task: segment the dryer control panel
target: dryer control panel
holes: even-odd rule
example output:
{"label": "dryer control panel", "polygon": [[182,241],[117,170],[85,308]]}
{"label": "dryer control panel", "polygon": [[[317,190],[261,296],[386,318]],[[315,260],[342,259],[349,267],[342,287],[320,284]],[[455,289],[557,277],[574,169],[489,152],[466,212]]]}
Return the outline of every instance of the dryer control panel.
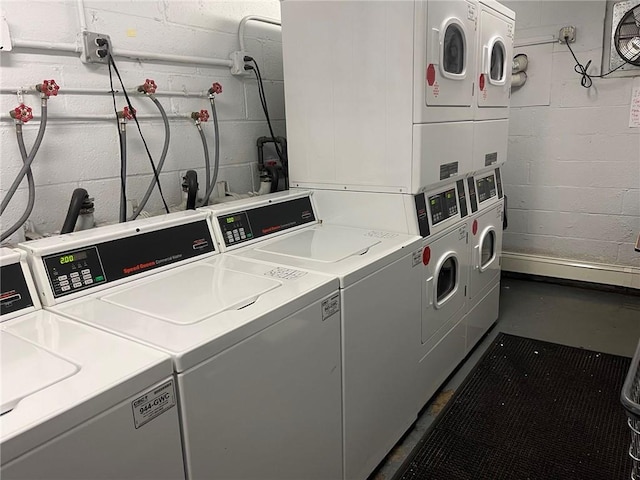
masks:
{"label": "dryer control panel", "polygon": [[426,237],[436,232],[433,229],[440,230],[441,225],[445,228],[450,224],[447,220],[455,221],[464,218],[468,215],[467,195],[465,189],[464,180],[460,179],[453,185],[448,186],[438,191],[418,194],[414,196],[417,222],[419,230],[421,236]]}

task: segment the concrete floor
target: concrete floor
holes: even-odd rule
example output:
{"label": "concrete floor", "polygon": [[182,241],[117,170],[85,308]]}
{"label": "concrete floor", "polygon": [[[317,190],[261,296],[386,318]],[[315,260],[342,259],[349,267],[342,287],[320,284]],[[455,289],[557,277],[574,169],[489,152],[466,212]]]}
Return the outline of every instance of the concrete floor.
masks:
{"label": "concrete floor", "polygon": [[444,406],[496,337],[501,332],[603,352],[632,357],[640,336],[640,297],[518,279],[503,277],[501,287],[500,313],[498,321],[459,368],[424,408],[417,421],[371,476],[369,480],[390,480]]}

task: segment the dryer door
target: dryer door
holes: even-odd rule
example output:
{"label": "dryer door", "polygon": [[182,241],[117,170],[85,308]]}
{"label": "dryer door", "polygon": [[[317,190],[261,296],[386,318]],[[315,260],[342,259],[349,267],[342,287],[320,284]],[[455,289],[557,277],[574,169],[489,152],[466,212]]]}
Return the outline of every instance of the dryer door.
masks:
{"label": "dryer door", "polygon": [[446,333],[444,326],[457,314],[461,314],[465,303],[465,291],[467,275],[468,257],[467,251],[466,228],[461,230],[457,228],[431,244],[431,257],[425,271],[423,294],[422,343],[426,343],[433,335]]}
{"label": "dryer door", "polygon": [[[508,107],[510,99],[511,73],[511,60],[513,53],[513,34],[514,22],[506,17],[481,4],[479,28],[480,27],[478,59],[479,70],[477,103],[479,107]],[[502,116],[506,118],[506,113]]]}
{"label": "dryer door", "polygon": [[500,257],[502,249],[502,214],[503,206],[502,201],[498,204],[485,212],[477,218],[477,228],[472,230],[472,261],[469,285],[469,298],[473,298],[491,285],[499,281],[500,269]]}
{"label": "dryer door", "polygon": [[[457,0],[444,2],[438,1],[416,2],[417,36],[423,36],[416,41],[416,61],[415,68],[420,70],[424,86],[423,96],[420,100],[421,108],[436,106],[450,106],[455,107],[468,106],[472,104],[475,61],[477,48],[475,47],[477,6],[475,2]],[[416,108],[418,108],[419,99],[416,99]]]}

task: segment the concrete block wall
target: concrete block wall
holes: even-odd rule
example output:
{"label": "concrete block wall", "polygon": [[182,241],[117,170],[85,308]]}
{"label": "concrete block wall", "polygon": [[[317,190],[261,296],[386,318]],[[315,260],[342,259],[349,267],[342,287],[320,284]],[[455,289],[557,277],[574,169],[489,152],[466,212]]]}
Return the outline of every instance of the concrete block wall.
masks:
{"label": "concrete block wall", "polygon": [[[504,251],[525,253],[588,262],[640,267],[640,253],[634,252],[633,245],[640,229],[640,128],[629,128],[630,101],[633,85],[640,85],[639,77],[593,79],[593,87],[589,89],[580,86],[580,76],[573,71],[575,63],[565,44],[554,44],[547,54],[552,56],[552,76],[545,78],[537,77],[535,81],[550,81],[551,92],[547,106],[511,108],[508,162],[504,168],[505,190],[509,199],[510,223],[504,239]],[[502,2],[517,13],[515,42],[552,35],[557,36],[560,26],[571,25],[577,26],[577,41],[572,46],[581,63],[593,60],[589,73],[599,75],[602,57],[605,1],[517,1]],[[536,64],[549,59],[529,57],[530,71]]]}
{"label": "concrete block wall", "polygon": [[[189,0],[101,1],[84,1],[87,30],[110,35],[114,49],[227,59],[230,53],[239,49],[237,30],[239,22],[245,15],[257,15],[280,19],[278,0],[246,1]],[[37,191],[35,207],[30,219],[39,232],[53,232],[61,227],[73,189],[84,187],[96,200],[95,218],[101,222],[114,222],[118,217],[120,160],[116,121],[56,121],[51,118],[33,168]],[[226,180],[232,191],[240,193],[259,189],[256,138],[270,134],[260,105],[255,76],[233,77],[228,68],[130,60],[115,58],[125,85],[130,90],[151,77],[158,84],[158,92],[175,91],[204,92],[216,81],[223,85],[223,93],[215,99],[220,122],[221,160],[219,180]],[[0,53],[0,88],[31,87],[45,79],[56,79],[62,93],[49,101],[49,116],[113,115],[113,104],[110,96],[64,95],[64,88],[95,88],[110,91],[107,66],[83,64],[76,54],[53,54],[35,50],[17,49]],[[0,15],[7,21],[13,39],[47,42],[75,43],[80,29],[77,2],[73,0],[3,0],[0,4]],[[245,44],[247,52],[257,60],[261,68],[270,112],[276,135],[285,135],[281,41],[280,27],[251,22],[246,27]],[[177,204],[181,201],[180,174],[188,169],[196,169],[202,190],[205,182],[203,152],[199,135],[191,120],[172,119],[169,154],[160,178],[167,203]],[[0,196],[4,196],[22,164],[16,141],[14,123],[8,120],[8,112],[19,103],[16,95],[2,94],[0,98]],[[134,122],[130,122],[127,129],[128,145],[128,198],[140,200],[152,179],[152,171]],[[164,97],[158,97],[167,112],[185,114],[210,107],[207,98]],[[140,122],[155,162],[159,160],[164,138],[163,123],[159,120]],[[1,220],[4,230],[23,213],[28,197],[25,179]],[[38,96],[30,94],[24,96],[24,102],[33,107],[35,119],[24,126],[27,149],[31,147],[38,128],[40,113]],[[148,98],[131,98],[140,115],[159,115],[156,107]],[[162,204],[156,188],[145,210],[160,211]],[[203,124],[213,162],[213,123]],[[116,97],[119,111],[126,105],[123,97]],[[8,240],[22,240],[21,230]],[[121,89],[114,75],[115,89]]]}

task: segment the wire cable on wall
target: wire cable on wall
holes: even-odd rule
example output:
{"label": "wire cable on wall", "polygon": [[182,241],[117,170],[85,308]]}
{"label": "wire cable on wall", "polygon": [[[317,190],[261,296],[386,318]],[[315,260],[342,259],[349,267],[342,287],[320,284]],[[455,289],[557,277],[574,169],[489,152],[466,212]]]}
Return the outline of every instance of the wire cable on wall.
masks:
{"label": "wire cable on wall", "polygon": [[584,65],[581,64],[575,54],[568,41],[568,38],[565,37],[565,42],[574,59],[576,63],[574,67],[575,72],[581,75],[581,86],[585,88],[590,88],[593,84],[593,78],[604,78],[613,73],[621,68],[626,65],[626,61],[614,69],[610,70],[610,71],[600,75],[591,75],[587,73],[587,71],[592,63],[591,59]]}
{"label": "wire cable on wall", "polygon": [[250,68],[255,74],[258,86],[258,91],[261,103],[267,122],[271,138],[274,143],[275,149],[285,174],[285,189],[288,189],[288,174],[287,159],[286,159],[283,151],[282,151],[274,133],[268,109],[262,76],[257,62],[251,57],[247,56],[244,60],[251,61],[255,66]]}
{"label": "wire cable on wall", "polygon": [[108,62],[109,78],[114,111],[118,129],[120,160],[120,191],[119,222],[121,223],[126,221],[126,149],[122,146],[126,147],[126,136],[123,140],[123,131],[121,128],[121,120],[119,117],[119,113],[117,108],[114,88],[111,62]]}
{"label": "wire cable on wall", "polygon": [[[135,115],[133,117],[144,146],[153,171],[154,179],[158,189],[166,213],[169,213],[169,208],[164,196],[159,178],[159,173],[141,129],[140,125]],[[131,103],[130,99],[112,55],[109,53],[109,62],[116,74],[122,87],[122,91],[125,97],[127,104],[132,111],[136,111],[135,110]],[[138,207],[137,213],[131,218],[133,219],[137,217],[142,209]]]}

